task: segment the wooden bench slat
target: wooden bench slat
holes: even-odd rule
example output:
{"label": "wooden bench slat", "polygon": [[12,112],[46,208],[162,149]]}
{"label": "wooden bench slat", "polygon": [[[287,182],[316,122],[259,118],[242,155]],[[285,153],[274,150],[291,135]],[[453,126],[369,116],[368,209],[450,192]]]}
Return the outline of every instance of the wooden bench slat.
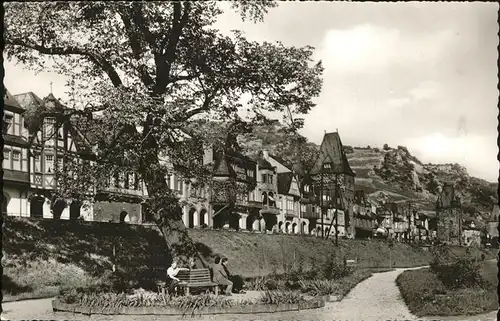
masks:
{"label": "wooden bench slat", "polygon": [[215,283],[191,283],[184,286],[191,287],[197,287],[208,286],[206,287],[211,286],[217,286],[217,284]]}

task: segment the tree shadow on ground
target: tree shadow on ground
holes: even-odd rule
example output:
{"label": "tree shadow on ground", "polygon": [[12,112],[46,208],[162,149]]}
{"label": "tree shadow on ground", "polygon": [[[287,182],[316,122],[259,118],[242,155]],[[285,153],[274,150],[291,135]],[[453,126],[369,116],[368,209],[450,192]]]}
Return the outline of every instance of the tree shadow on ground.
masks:
{"label": "tree shadow on ground", "polygon": [[158,266],[167,267],[171,259],[163,237],[153,228],[141,226],[103,222],[87,222],[63,220],[39,220],[4,217],[3,238],[3,250],[6,257],[16,265],[25,266],[35,261],[53,259],[64,264],[72,264],[82,269],[90,275],[98,277],[111,270],[113,265],[121,271],[126,283],[151,286],[157,277],[152,271]]}
{"label": "tree shadow on ground", "polygon": [[32,288],[28,286],[22,286],[13,281],[12,278],[4,274],[2,276],[2,290],[9,293],[13,295],[17,295],[18,294],[32,291]]}

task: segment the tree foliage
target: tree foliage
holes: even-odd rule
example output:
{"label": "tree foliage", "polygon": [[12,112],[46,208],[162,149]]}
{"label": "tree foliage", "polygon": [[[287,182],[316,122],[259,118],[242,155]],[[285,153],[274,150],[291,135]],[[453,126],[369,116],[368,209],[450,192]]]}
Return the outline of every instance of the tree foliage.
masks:
{"label": "tree foliage", "polygon": [[[312,61],[313,48],[308,46],[300,48],[286,46],[281,43],[260,43],[247,40],[240,31],[227,36],[212,27],[222,10],[216,1],[182,2],[85,2],[12,2],[5,5],[5,23],[4,36],[6,57],[34,70],[49,70],[68,76],[72,99],[67,103],[76,107],[66,112],[66,120],[86,137],[92,146],[95,157],[92,162],[83,163],[66,158],[66,162],[78,175],[68,175],[60,182],[65,195],[85,195],[86,186],[75,184],[75,176],[81,182],[93,183],[107,180],[114,171],[126,170],[139,174],[138,179],[145,182],[149,196],[148,205],[165,234],[185,231],[176,206],[176,198],[165,181],[165,176],[173,171],[180,172],[185,179],[203,178],[211,173],[201,160],[204,146],[218,141],[210,133],[192,131],[187,139],[184,131],[201,118],[251,126],[266,120],[269,112],[282,112],[292,118],[296,115],[307,114],[314,105],[313,98],[320,93],[322,65]],[[232,8],[238,10],[243,17],[257,21],[262,20],[267,9],[276,6],[274,2],[239,1],[232,4]],[[303,124],[300,120],[292,120],[289,125],[295,130]],[[85,106],[76,106],[76,97],[85,102]],[[232,128],[237,133],[241,126]]]}

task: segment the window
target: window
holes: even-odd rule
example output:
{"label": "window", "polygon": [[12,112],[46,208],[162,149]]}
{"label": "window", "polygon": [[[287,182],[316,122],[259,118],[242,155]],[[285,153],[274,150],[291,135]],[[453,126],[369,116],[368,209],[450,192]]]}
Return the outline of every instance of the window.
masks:
{"label": "window", "polygon": [[4,115],[3,132],[5,134],[7,134],[12,123],[13,115]]}
{"label": "window", "polygon": [[172,184],[173,186],[171,188],[172,190],[176,190],[177,192],[178,188],[178,183],[177,178],[174,174],[173,176],[173,184]]}
{"label": "window", "polygon": [[44,123],[43,134],[43,138],[46,139],[50,138],[54,132],[55,128],[55,118],[51,117],[47,118],[45,118]]}
{"label": "window", "polygon": [[21,153],[18,151],[13,151],[13,152],[12,156],[14,161],[19,161],[21,157]]}
{"label": "window", "polygon": [[266,178],[267,175],[266,174],[262,174],[261,178],[262,176],[262,183],[267,183],[267,178],[266,180],[267,176]]}
{"label": "window", "polygon": [[327,163],[323,165],[323,168],[326,169],[330,169],[331,167],[330,163]]}
{"label": "window", "polygon": [[273,175],[267,175],[269,176],[268,179],[269,179],[268,183],[272,184],[273,182]]}
{"label": "window", "polygon": [[181,180],[183,179],[179,180],[179,191],[182,192],[183,192],[184,184],[183,180]]}
{"label": "window", "polygon": [[3,153],[4,160],[9,160],[10,158],[10,150],[4,150]]}
{"label": "window", "polygon": [[54,158],[53,155],[45,155],[45,171],[49,173],[52,172],[53,172],[53,162]]}
{"label": "window", "polygon": [[254,176],[254,171],[252,170],[247,170],[247,176],[252,177]]}
{"label": "window", "polygon": [[133,189],[137,189],[135,187],[135,175],[132,173],[131,172],[128,176],[128,184],[129,188]]}
{"label": "window", "polygon": [[129,174],[124,174],[125,178],[124,176],[124,183],[123,181],[124,187],[125,189],[129,189]]}

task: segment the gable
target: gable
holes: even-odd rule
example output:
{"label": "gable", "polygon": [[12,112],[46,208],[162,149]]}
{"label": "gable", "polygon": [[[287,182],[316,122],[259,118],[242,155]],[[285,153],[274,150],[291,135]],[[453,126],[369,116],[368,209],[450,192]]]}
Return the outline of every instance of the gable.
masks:
{"label": "gable", "polygon": [[323,164],[330,163],[330,169],[328,169],[324,172],[333,173],[341,173],[346,174],[351,176],[355,176],[349,164],[338,133],[328,133],[324,135],[322,143],[320,147],[320,152],[318,158],[315,163],[311,172],[313,174],[319,174],[322,170]]}

